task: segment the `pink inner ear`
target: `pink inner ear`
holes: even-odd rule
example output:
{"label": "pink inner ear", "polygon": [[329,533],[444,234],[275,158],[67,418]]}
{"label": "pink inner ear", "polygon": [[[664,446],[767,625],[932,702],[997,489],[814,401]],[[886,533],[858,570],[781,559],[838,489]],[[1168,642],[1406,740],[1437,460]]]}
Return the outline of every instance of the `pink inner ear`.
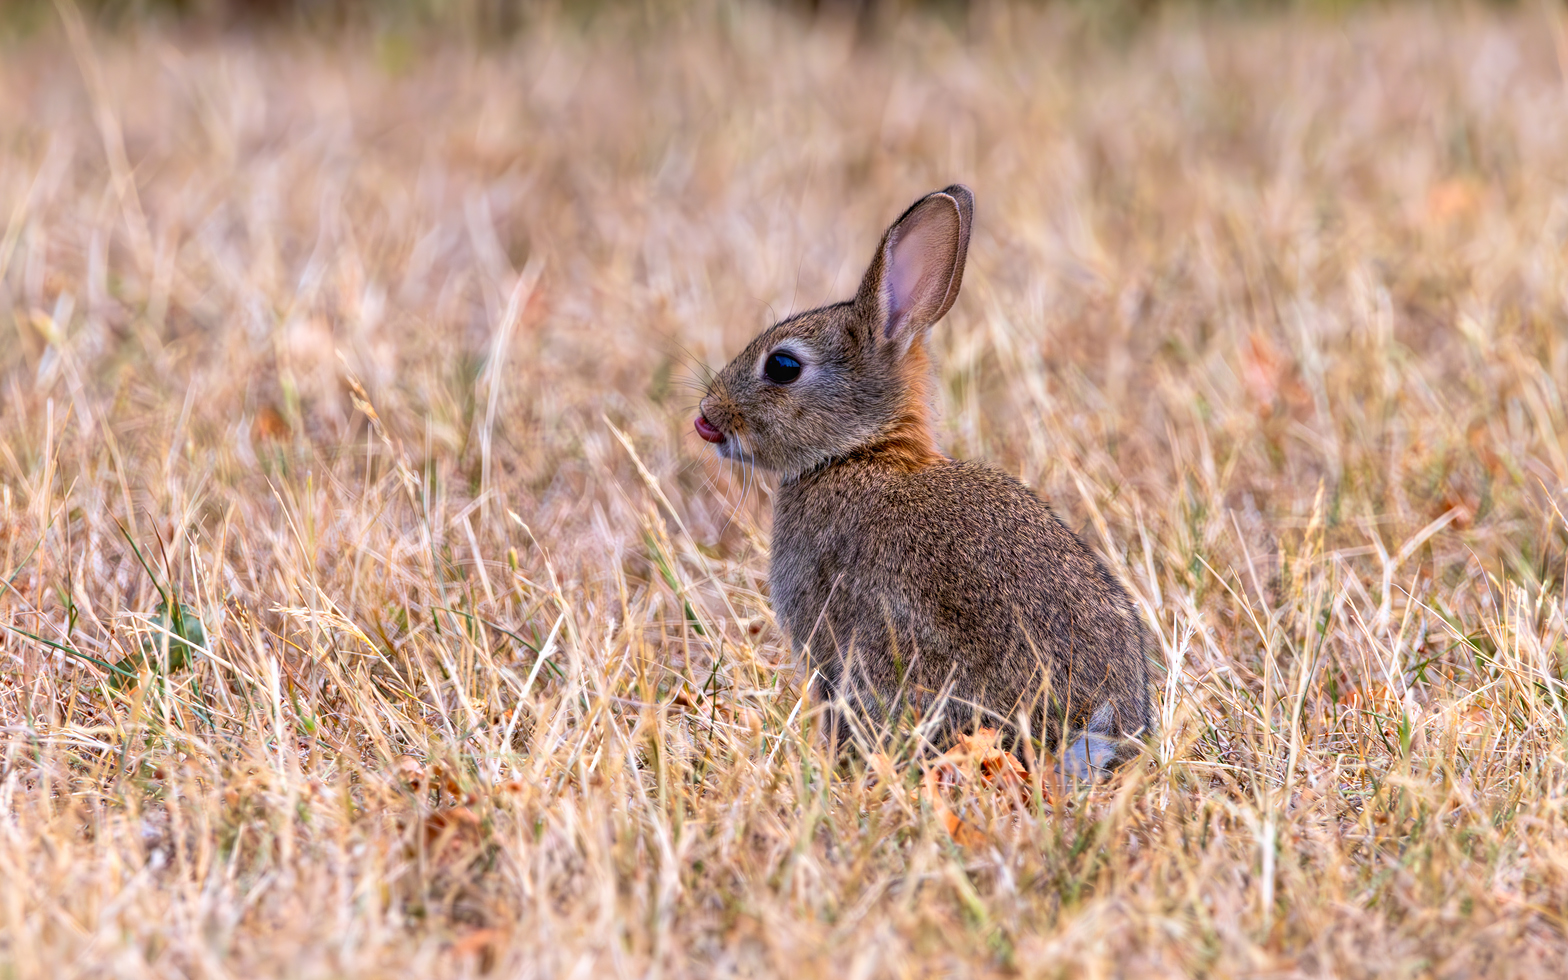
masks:
{"label": "pink inner ear", "polygon": [[906,220],[908,227],[900,228],[891,246],[885,286],[888,302],[887,337],[896,336],[907,327],[911,320],[926,321],[940,308],[952,277],[957,230],[957,213],[933,207]]}

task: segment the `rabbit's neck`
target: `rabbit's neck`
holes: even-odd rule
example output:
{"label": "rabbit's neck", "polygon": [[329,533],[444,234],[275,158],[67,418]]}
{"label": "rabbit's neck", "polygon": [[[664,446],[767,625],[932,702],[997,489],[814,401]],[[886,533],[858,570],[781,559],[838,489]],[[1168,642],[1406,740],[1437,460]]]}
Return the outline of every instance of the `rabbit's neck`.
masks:
{"label": "rabbit's neck", "polygon": [[900,418],[884,432],[871,440],[841,455],[828,458],[803,471],[785,476],[780,486],[798,485],[812,482],[814,478],[846,466],[898,473],[913,473],[950,462],[949,458],[937,447],[928,414]]}
{"label": "rabbit's neck", "polygon": [[914,472],[947,461],[935,442],[931,392],[934,371],[923,338],[917,338],[899,364],[903,394],[899,410],[891,425],[863,451],[863,455],[876,463],[900,472]]}
{"label": "rabbit's neck", "polygon": [[947,462],[947,458],[936,445],[928,420],[922,419],[899,425],[886,437],[866,447],[860,454],[863,459],[881,467],[900,472],[914,472]]}

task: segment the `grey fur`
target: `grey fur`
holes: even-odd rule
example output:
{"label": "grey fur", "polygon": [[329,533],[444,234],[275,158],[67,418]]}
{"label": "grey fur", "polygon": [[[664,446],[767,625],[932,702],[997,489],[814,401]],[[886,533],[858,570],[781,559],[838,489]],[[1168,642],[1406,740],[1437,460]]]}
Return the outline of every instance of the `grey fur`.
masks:
{"label": "grey fur", "polygon": [[[1013,729],[1021,719],[1055,752],[1064,729],[1078,737],[1063,754],[1067,769],[1080,776],[1131,757],[1150,725],[1145,629],[1124,589],[1046,504],[1017,480],[981,463],[951,460],[936,449],[930,419],[928,330],[957,300],[974,208],[969,189],[956,185],[920,199],[888,229],[854,300],[791,317],[765,331],[714,379],[701,405],[706,423],[723,434],[720,453],[778,472],[770,578],[771,598],[799,656],[818,672],[821,694],[852,715],[853,729],[882,728],[912,711],[935,731],[948,734],[975,724]],[[799,380],[777,385],[762,375],[766,358],[784,350],[803,364]]]}

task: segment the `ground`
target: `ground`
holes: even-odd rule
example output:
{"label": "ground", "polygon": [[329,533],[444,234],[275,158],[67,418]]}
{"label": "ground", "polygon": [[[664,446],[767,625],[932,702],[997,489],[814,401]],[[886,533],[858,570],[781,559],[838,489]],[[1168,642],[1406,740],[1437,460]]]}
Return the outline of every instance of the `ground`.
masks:
{"label": "ground", "polygon": [[[107,31],[66,14],[0,50],[0,826],[0,976],[267,976],[1561,976],[1568,972],[1568,699],[1564,687],[1568,485],[1568,36],[1553,4],[1208,15],[1178,9],[1129,26],[1073,7],[978,5],[857,30],[766,5],[702,3],[539,15],[508,40],[349,27],[327,34],[150,24]],[[929,754],[830,756],[766,598],[769,482],[720,464],[691,430],[697,382],[776,316],[849,295],[884,225],[921,193],[959,180],[975,188],[977,219],[961,299],[936,331],[942,444],[951,455],[989,459],[1033,485],[1127,585],[1152,631],[1158,726],[1143,757],[1096,786],[1061,785],[1038,763],[1024,780],[925,780]]]}

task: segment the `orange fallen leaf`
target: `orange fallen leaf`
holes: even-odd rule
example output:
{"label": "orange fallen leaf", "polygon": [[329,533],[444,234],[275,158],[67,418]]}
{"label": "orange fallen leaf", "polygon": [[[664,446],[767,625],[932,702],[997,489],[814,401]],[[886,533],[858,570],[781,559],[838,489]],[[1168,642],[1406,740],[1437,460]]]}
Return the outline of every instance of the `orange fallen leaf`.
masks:
{"label": "orange fallen leaf", "polygon": [[1312,403],[1312,395],[1299,378],[1299,369],[1289,354],[1283,351],[1262,331],[1252,331],[1240,353],[1242,379],[1260,417],[1266,419],[1273,417],[1281,406],[1296,417],[1309,413]]}
{"label": "orange fallen leaf", "polygon": [[1359,710],[1385,710],[1396,701],[1386,683],[1376,683],[1365,689],[1358,687],[1350,687],[1341,693],[1339,703],[1348,708]]}
{"label": "orange fallen leaf", "polygon": [[948,805],[943,788],[961,785],[967,769],[976,773],[989,785],[1022,786],[1028,772],[1014,755],[996,746],[1001,734],[996,729],[981,729],[973,735],[956,736],[954,746],[932,762],[923,777],[921,792],[951,838],[962,846],[976,846],[986,843],[989,838],[984,831],[955,814]]}
{"label": "orange fallen leaf", "polygon": [[450,841],[460,840],[472,842],[478,839],[481,822],[479,816],[466,806],[455,806],[433,813],[424,820],[425,837],[427,845],[433,845],[444,838]]}
{"label": "orange fallen leaf", "polygon": [[252,438],[258,441],[287,441],[292,435],[291,427],[283,414],[271,405],[264,405],[259,410],[252,426]]}
{"label": "orange fallen leaf", "polygon": [[411,790],[418,792],[426,785],[427,775],[424,767],[417,758],[409,755],[402,755],[394,762],[393,769],[401,781]]}
{"label": "orange fallen leaf", "polygon": [[1494,728],[1494,719],[1490,711],[1485,707],[1477,705],[1457,713],[1455,730],[1457,734],[1464,737],[1471,738],[1483,736]]}
{"label": "orange fallen leaf", "polygon": [[452,798],[459,799],[466,804],[472,804],[478,799],[473,793],[464,791],[455,774],[450,770],[443,766],[437,768],[436,773],[439,778],[439,783],[442,789]]}
{"label": "orange fallen leaf", "polygon": [[1481,205],[1481,189],[1475,181],[1462,178],[1452,178],[1435,183],[1428,192],[1426,203],[1428,217],[1431,222],[1441,224],[1458,217],[1466,217],[1476,212]]}
{"label": "orange fallen leaf", "polygon": [[477,957],[479,961],[479,969],[481,973],[488,973],[493,967],[497,951],[505,938],[500,930],[492,928],[481,928],[467,934],[452,944],[453,953],[460,958]]}
{"label": "orange fallen leaf", "polygon": [[974,735],[960,734],[955,740],[955,746],[940,758],[955,757],[955,762],[966,758],[979,766],[981,771],[990,779],[1015,780],[1022,781],[1027,775],[1027,770],[1011,753],[998,747],[1000,732],[994,729],[979,729]]}

